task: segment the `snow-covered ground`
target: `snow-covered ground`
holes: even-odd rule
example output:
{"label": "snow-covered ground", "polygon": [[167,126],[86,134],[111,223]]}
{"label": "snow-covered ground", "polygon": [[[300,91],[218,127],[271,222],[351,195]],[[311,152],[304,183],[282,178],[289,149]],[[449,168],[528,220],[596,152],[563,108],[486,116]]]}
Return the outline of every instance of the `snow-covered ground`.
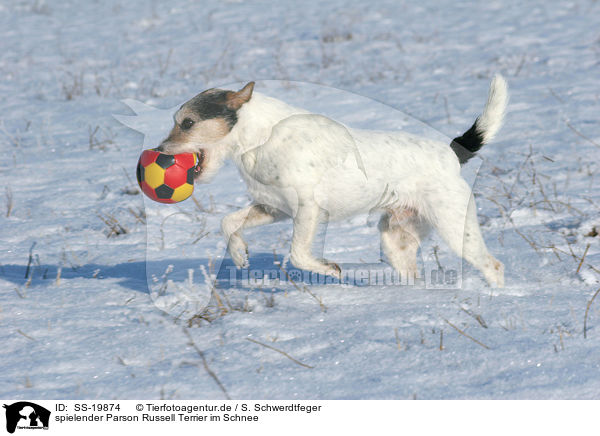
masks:
{"label": "snow-covered ground", "polygon": [[[0,193],[0,329],[1,345],[0,398],[176,398],[430,399],[443,398],[600,398],[600,299],[588,305],[600,284],[600,194],[597,189],[600,151],[600,3],[589,0],[562,2],[350,2],[189,2],[50,2],[27,0],[0,3],[0,133],[2,189]],[[175,107],[205,88],[235,86],[256,79],[258,90],[357,127],[401,128],[446,140],[466,131],[483,106],[491,76],[498,71],[507,78],[512,97],[506,121],[496,140],[464,169],[473,183],[481,225],[490,251],[506,264],[506,289],[490,289],[476,270],[460,262],[435,236],[422,247],[422,263],[457,271],[461,286],[433,287],[354,280],[351,285],[309,283],[286,262],[292,224],[286,222],[246,232],[252,268],[282,275],[273,258],[283,262],[295,279],[261,284],[229,279],[233,268],[219,233],[219,219],[250,201],[235,168],[229,164],[210,185],[197,186],[192,200],[173,206],[150,204],[136,191],[135,166],[141,148],[153,146],[170,128],[170,112],[152,110],[130,121],[146,136],[119,123],[112,114],[134,115],[124,99],[163,109]],[[352,271],[381,270],[376,218],[363,216],[328,226],[325,236],[325,256]],[[207,289],[205,276],[219,272],[214,298],[195,317],[189,304],[180,312],[168,305],[182,296],[190,268],[196,288]],[[171,264],[173,284],[162,297],[150,291]],[[205,364],[217,375],[226,394],[206,370]],[[261,343],[286,353],[295,361]]]}

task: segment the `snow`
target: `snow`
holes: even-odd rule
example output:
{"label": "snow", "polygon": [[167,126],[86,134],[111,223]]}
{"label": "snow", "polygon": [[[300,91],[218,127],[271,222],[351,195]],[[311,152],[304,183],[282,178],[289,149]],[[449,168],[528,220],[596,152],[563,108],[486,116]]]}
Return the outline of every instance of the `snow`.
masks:
{"label": "snow", "polygon": [[[599,3],[587,0],[553,3],[424,1],[416,5],[397,2],[278,2],[266,7],[254,2],[179,3],[141,2],[50,2],[27,0],[0,5],[0,106],[0,171],[4,186],[0,203],[0,298],[1,354],[0,397],[19,399],[224,398],[224,394],[205,370],[186,330],[231,398],[310,399],[498,399],[599,398],[600,301],[589,306],[586,337],[583,330],[586,307],[600,283],[600,237],[591,235],[600,228],[598,183],[600,22]],[[506,289],[489,289],[478,272],[455,257],[435,235],[422,246],[422,265],[456,270],[457,286],[372,284],[364,277],[341,284],[316,284],[289,265],[290,222],[246,231],[252,269],[268,271],[282,280],[253,283],[234,270],[218,228],[222,216],[250,202],[235,167],[227,165],[210,185],[196,186],[195,198],[178,205],[158,205],[135,195],[135,164],[142,148],[154,146],[169,130],[173,109],[208,86],[233,87],[256,79],[257,90],[356,127],[406,130],[444,141],[464,132],[482,110],[491,76],[498,72],[506,77],[511,97],[506,121],[496,138],[463,171],[473,185],[482,229],[490,251],[506,264]],[[382,270],[375,217],[362,216],[329,225],[323,235],[326,256],[350,271]],[[195,316],[211,294],[206,282],[216,274],[221,307],[212,299],[203,320]],[[127,231],[115,236],[104,222],[113,220]],[[284,351],[309,369],[247,338]],[[293,283],[282,274],[275,258],[297,278]]]}

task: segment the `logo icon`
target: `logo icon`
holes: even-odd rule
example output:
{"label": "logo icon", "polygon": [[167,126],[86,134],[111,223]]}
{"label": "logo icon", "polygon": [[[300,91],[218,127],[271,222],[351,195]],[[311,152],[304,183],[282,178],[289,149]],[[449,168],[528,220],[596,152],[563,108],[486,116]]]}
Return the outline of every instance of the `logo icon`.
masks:
{"label": "logo icon", "polygon": [[9,433],[14,433],[17,428],[22,429],[48,429],[50,416],[51,412],[45,408],[30,402],[22,401],[7,405],[2,405],[6,410],[6,428]]}

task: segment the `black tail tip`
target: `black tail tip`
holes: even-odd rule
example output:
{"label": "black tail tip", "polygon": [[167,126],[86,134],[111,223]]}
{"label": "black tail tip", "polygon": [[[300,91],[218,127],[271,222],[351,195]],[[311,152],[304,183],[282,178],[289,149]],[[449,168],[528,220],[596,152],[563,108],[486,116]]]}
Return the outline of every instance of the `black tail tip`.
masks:
{"label": "black tail tip", "polygon": [[478,131],[477,126],[477,119],[468,131],[466,131],[462,136],[454,138],[451,143],[450,146],[457,156],[459,160],[460,164],[462,164],[466,162],[474,156],[476,152],[480,150],[484,144],[483,134]]}

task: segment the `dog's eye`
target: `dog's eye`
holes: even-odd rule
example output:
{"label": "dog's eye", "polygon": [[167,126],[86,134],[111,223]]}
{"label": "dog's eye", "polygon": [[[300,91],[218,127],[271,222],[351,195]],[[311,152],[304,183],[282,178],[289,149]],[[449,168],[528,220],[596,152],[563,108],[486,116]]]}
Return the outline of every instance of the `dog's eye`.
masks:
{"label": "dog's eye", "polygon": [[189,118],[185,118],[182,122],[181,124],[181,128],[184,130],[188,130],[189,129],[193,126],[194,122],[193,120]]}

